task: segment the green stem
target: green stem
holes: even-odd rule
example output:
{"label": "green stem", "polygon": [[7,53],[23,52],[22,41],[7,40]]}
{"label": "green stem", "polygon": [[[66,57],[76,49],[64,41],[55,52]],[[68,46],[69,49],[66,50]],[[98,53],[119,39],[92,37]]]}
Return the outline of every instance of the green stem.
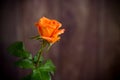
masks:
{"label": "green stem", "polygon": [[38,52],[39,55],[38,58],[36,65],[36,67],[38,67],[40,59],[40,57],[42,52],[41,48]]}
{"label": "green stem", "polygon": [[39,56],[38,54],[38,59],[36,65],[37,68],[39,65],[40,58],[44,49],[46,45],[44,40],[43,40],[40,50],[38,52]]}

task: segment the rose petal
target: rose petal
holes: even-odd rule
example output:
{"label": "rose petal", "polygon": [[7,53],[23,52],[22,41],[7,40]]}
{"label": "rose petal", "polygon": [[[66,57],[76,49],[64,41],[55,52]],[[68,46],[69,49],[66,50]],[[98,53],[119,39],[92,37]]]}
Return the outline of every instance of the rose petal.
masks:
{"label": "rose petal", "polygon": [[38,29],[38,31],[42,38],[46,40],[51,43],[53,43],[59,40],[60,39],[59,35],[63,33],[64,33],[65,29],[58,29],[63,25],[61,23],[56,20],[52,20],[45,17],[42,17],[36,24],[36,25]]}

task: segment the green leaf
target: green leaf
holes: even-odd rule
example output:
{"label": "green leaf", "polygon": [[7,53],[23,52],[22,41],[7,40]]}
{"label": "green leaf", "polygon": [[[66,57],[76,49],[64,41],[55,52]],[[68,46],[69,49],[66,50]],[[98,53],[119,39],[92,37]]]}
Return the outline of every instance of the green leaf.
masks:
{"label": "green leaf", "polygon": [[34,69],[33,72],[31,79],[32,80],[51,80],[51,77],[49,72],[41,71],[37,70],[39,69]]}
{"label": "green leaf", "polygon": [[15,61],[15,65],[19,67],[24,69],[28,69],[32,68],[33,70],[34,66],[34,65],[31,60],[27,59],[22,59],[20,60],[16,62]]}
{"label": "green leaf", "polygon": [[41,65],[39,68],[40,71],[44,71],[54,73],[55,69],[55,67],[51,60],[47,60],[45,64]]}
{"label": "green leaf", "polygon": [[28,58],[28,59],[32,60],[32,54],[30,54]]}
{"label": "green leaf", "polygon": [[40,71],[36,69],[34,69],[31,77],[31,80],[42,80]]}
{"label": "green leaf", "polygon": [[[38,59],[39,54],[36,54],[33,59],[34,62],[36,63]],[[40,57],[40,63],[43,62],[44,59],[42,55]]]}
{"label": "green leaf", "polygon": [[19,41],[20,42],[16,42],[12,44],[8,47],[8,51],[13,55],[19,57],[26,58],[30,56],[30,53],[25,50],[24,47],[23,42]]}
{"label": "green leaf", "polygon": [[51,80],[51,76],[49,72],[41,71],[42,80]]}
{"label": "green leaf", "polygon": [[32,74],[28,75],[22,78],[22,80],[31,80],[31,75]]}

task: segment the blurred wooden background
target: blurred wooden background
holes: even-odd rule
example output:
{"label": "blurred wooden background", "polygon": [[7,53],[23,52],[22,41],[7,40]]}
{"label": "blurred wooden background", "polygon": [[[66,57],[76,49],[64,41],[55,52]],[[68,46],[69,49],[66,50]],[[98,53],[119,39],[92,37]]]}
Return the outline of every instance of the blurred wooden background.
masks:
{"label": "blurred wooden background", "polygon": [[13,62],[17,59],[9,54],[6,49],[9,45],[15,41],[19,40],[24,41],[26,47],[33,55],[36,53],[40,46],[38,41],[30,40],[29,37],[33,36],[38,34],[37,31],[36,27],[34,26],[35,22],[39,20],[42,16],[45,16],[52,19],[56,19],[62,23],[63,25],[62,27],[66,29],[65,33],[62,35],[62,39],[54,45],[51,49],[49,54],[44,56],[47,58],[51,58],[57,67],[57,70],[53,79],[54,80],[119,80],[120,78],[120,36],[120,12],[119,3],[115,0],[60,0],[5,0],[0,2],[0,34],[1,38],[0,39],[0,50],[1,48],[0,57],[0,68],[1,74],[2,72],[1,78],[13,80],[19,80],[21,76],[22,76],[29,73],[29,71],[25,71],[18,68],[13,65]]}

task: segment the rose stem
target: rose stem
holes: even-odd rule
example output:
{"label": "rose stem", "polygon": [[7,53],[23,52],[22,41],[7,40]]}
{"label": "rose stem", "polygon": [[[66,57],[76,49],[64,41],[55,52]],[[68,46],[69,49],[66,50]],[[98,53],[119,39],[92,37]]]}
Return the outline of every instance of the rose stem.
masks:
{"label": "rose stem", "polygon": [[39,55],[38,58],[36,65],[36,67],[38,67],[41,55],[44,48],[45,47],[44,42],[43,40],[42,43],[41,47],[38,52]]}

